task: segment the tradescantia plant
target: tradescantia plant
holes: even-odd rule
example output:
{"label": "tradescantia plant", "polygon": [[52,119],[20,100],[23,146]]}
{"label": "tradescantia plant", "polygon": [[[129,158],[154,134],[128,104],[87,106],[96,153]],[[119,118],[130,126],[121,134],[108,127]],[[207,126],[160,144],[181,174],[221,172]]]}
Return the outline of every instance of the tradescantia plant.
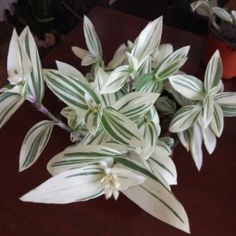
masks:
{"label": "tradescantia plant", "polygon": [[[171,185],[177,184],[177,173],[171,155],[174,144],[173,136],[164,136],[160,120],[170,120],[169,130],[163,130],[175,135],[192,155],[199,171],[202,164],[202,144],[204,143],[209,153],[212,153],[216,145],[216,138],[221,136],[223,128],[223,116],[236,116],[236,93],[223,92],[223,85],[221,81],[222,69],[220,56],[217,51],[211,59],[206,70],[204,82],[192,76],[179,71],[187,59],[189,46],[173,51],[173,47],[169,44],[160,44],[162,29],[162,21],[161,17],[149,23],[142,31],[134,42],[129,41],[118,48],[110,62],[106,65],[102,59],[102,47],[91,21],[84,16],[84,34],[88,50],[77,47],[72,47],[73,52],[82,60],[82,65],[91,67],[90,73],[83,75],[80,71],[68,64],[57,61],[57,70],[51,69],[42,69],[36,46],[28,27],[18,36],[14,30],[11,40],[8,57],[8,85],[1,89],[0,102],[0,128],[4,125],[16,110],[26,101],[30,103],[41,112],[45,114],[48,118],[34,125],[25,136],[20,152],[19,170],[23,171],[35,163],[47,144],[54,127],[58,126],[70,133],[72,144],[49,161],[47,168],[52,177],[20,198],[23,201],[60,204],[83,201],[95,198],[104,194],[107,199],[111,197],[118,198],[120,191],[132,201],[154,217],[186,232],[190,232],[188,218],[184,208],[171,191]],[[44,89],[45,84],[66,106],[61,112],[68,124],[55,117],[43,104]]]}
{"label": "tradescantia plant", "polygon": [[236,11],[234,10],[229,11],[229,10],[218,6],[217,1],[213,0],[198,0],[191,3],[191,7],[192,11],[196,11],[199,15],[202,15],[209,18],[210,26],[212,26],[214,31],[223,38],[232,43],[236,43]]}

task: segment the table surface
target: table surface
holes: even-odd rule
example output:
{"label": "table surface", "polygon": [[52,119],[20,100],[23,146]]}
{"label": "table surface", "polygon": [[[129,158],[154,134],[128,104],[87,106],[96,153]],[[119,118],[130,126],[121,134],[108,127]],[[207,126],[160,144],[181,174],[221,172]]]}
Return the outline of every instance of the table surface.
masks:
{"label": "table surface", "polygon": [[[0,152],[1,160],[0,183],[0,236],[29,235],[50,235],[109,236],[132,235],[139,236],[143,235],[178,236],[187,234],[159,221],[140,209],[122,194],[117,201],[111,200],[107,201],[102,197],[87,202],[64,205],[50,205],[27,203],[21,202],[18,198],[22,195],[38,185],[49,177],[45,167],[49,159],[68,145],[68,135],[58,128],[54,130],[51,140],[37,163],[32,167],[22,173],[18,173],[18,158],[22,141],[29,128],[44,117],[26,103],[0,131]],[[174,152],[174,159],[178,172],[178,186],[173,187],[173,191],[185,207],[189,217],[192,235],[197,236],[230,236],[236,235],[236,190],[235,186],[236,174],[236,150],[234,146],[236,138],[236,120],[228,117],[225,121],[225,129],[215,151],[210,158],[205,152],[203,167],[201,173],[197,171],[189,154],[179,145]],[[111,58],[115,49],[122,43],[129,39],[133,40],[148,21],[102,8],[95,8],[88,14],[94,24],[103,46],[106,61]],[[204,69],[200,62],[204,48],[205,38],[194,34],[165,26],[162,41],[172,43],[176,49],[182,46],[191,45],[188,61],[184,67],[184,71],[201,77]],[[70,63],[80,69],[80,60],[72,54],[70,48],[77,45],[85,47],[82,31],[82,24],[79,24],[61,43],[58,47],[51,51],[44,60],[44,67],[49,68],[55,67],[55,59]],[[44,103],[54,112],[58,112],[61,106],[51,94],[47,93]],[[236,80],[225,81],[226,90],[236,91]]]}

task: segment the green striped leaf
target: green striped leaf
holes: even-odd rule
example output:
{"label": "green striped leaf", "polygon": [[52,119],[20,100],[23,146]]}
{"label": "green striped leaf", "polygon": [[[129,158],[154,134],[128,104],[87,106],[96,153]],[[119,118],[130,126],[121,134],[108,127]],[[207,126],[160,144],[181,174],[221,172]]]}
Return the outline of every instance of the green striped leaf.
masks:
{"label": "green striped leaf", "polygon": [[25,99],[25,98],[21,96],[18,94],[7,92],[3,92],[5,93],[0,94],[0,128],[2,128],[5,124],[17,110],[23,103]]}
{"label": "green striped leaf", "polygon": [[84,16],[84,24],[83,24],[85,40],[89,51],[92,55],[98,59],[101,59],[102,57],[102,49],[100,41],[97,35],[93,25],[91,21],[87,18],[89,17]]}
{"label": "green striped leaf", "polygon": [[59,204],[63,204],[75,202],[84,201],[98,197],[104,193],[104,189],[101,181],[104,171],[100,167],[96,165],[86,166],[78,169],[74,169],[66,171],[52,177],[34,189],[22,196],[20,200],[27,202],[50,203]]}
{"label": "green striped leaf", "polygon": [[162,82],[156,79],[155,78],[153,74],[154,73],[148,73],[141,76],[137,79],[136,87],[136,91],[147,92],[156,93],[160,93],[163,87],[163,86]]}
{"label": "green striped leaf", "polygon": [[95,103],[99,104],[100,102],[99,98],[98,97],[91,87],[89,83],[82,78],[70,76],[63,74],[60,72],[56,70],[44,70],[45,78],[46,83],[53,93],[69,106],[73,107],[74,108],[79,108],[85,110],[89,109],[85,100],[85,94],[87,94],[93,99]]}
{"label": "green striped leaf", "polygon": [[77,76],[82,79],[82,78],[85,79],[85,78],[81,72],[77,69],[71,65],[68,64],[60,61],[56,61],[56,63],[58,70],[62,73],[76,77]]}
{"label": "green striped leaf", "polygon": [[118,91],[124,86],[128,79],[130,74],[129,67],[128,65],[122,65],[113,70],[106,81],[104,83],[100,91],[102,95],[103,94],[108,94],[113,93]]}
{"label": "green striped leaf", "polygon": [[209,125],[208,127],[204,129],[203,127],[202,131],[204,144],[209,154],[212,154],[215,149],[216,145],[216,138],[215,134]]}
{"label": "green striped leaf", "polygon": [[190,149],[190,134],[192,131],[192,129],[189,130],[186,130],[182,132],[179,132],[177,133],[179,140],[181,143],[189,153]]}
{"label": "green striped leaf", "polygon": [[75,145],[77,146],[72,146],[67,148],[63,151],[59,153],[51,159],[48,163],[47,168],[51,175],[56,175],[60,173],[68,170],[83,167],[81,166],[91,165],[95,163],[99,163],[100,161],[104,160],[118,156],[122,156],[120,152],[112,148],[107,147],[102,145],[85,145],[83,146],[79,145]]}
{"label": "green striped leaf", "polygon": [[224,116],[227,117],[232,117],[236,116],[236,93],[234,92],[223,92],[221,93],[220,93],[215,96],[215,100],[219,106],[220,106],[223,111]]}
{"label": "green striped leaf", "polygon": [[155,73],[155,77],[159,80],[164,80],[178,71],[183,65],[186,61],[187,59],[187,55],[190,48],[189,46],[185,46],[187,47],[183,47],[175,51],[162,61],[160,65],[157,69]]}
{"label": "green striped leaf", "polygon": [[222,20],[229,23],[233,23],[233,19],[230,13],[228,13],[228,11],[223,8],[215,6],[216,7],[212,7],[212,11],[214,12],[216,16],[220,18]]}
{"label": "green striped leaf", "polygon": [[103,127],[106,131],[113,139],[122,144],[130,146],[142,146],[144,145],[144,141],[140,132],[136,126],[134,122],[133,122],[127,117],[112,108],[105,108],[104,111],[102,118],[102,125]]}
{"label": "green striped leaf", "polygon": [[204,81],[204,85],[206,92],[208,92],[213,88],[218,86],[220,82],[222,77],[222,73],[223,69],[222,68],[222,64],[220,56],[218,49],[213,55],[210,60],[208,64],[205,72]]}
{"label": "green striped leaf", "polygon": [[204,99],[203,103],[203,107],[202,124],[205,129],[210,123],[213,117],[214,109],[214,101],[212,96],[206,96]]}
{"label": "green striped leaf", "polygon": [[26,27],[20,36],[20,40],[23,46],[23,47],[26,52],[31,63],[32,69],[30,76],[27,79],[28,89],[28,93],[35,99],[38,104],[41,104],[44,94],[44,89],[45,91],[44,84],[43,75],[42,71],[42,67],[37,47],[34,40],[33,36],[30,31],[28,27]]}
{"label": "green striped leaf", "polygon": [[45,120],[42,121],[36,124],[30,129],[26,135],[22,144],[20,152],[20,156],[19,171],[23,171],[31,166],[35,163],[46,146],[50,138],[52,131],[53,127],[55,124],[53,121]]}
{"label": "green striped leaf", "polygon": [[168,115],[170,115],[176,112],[176,105],[175,101],[166,96],[163,96],[159,98],[158,99],[156,103],[156,107],[158,111],[161,114],[165,116]]}
{"label": "green striped leaf", "polygon": [[[104,84],[108,79],[108,75],[104,70],[103,68],[99,67],[97,70],[96,76],[95,77],[95,81],[94,81],[99,92],[100,94],[102,89],[102,88]],[[108,94],[101,94],[101,98],[102,98],[101,102],[102,102],[104,107],[111,106],[111,107],[115,104],[116,100],[116,96],[115,93],[110,93]]]}
{"label": "green striped leaf", "polygon": [[145,140],[147,146],[155,146],[157,142],[160,131],[161,130],[157,130],[157,128],[154,122],[149,120],[145,122],[144,122],[142,126],[141,125],[140,130],[143,130],[143,136]]}
{"label": "green striped leaf", "polygon": [[160,145],[157,145],[154,150],[154,151],[151,156],[147,159],[147,161],[151,169],[153,174],[156,175],[156,173],[160,174],[169,185],[176,185],[177,183],[177,173],[175,165],[170,156],[171,154],[171,152],[164,147]]}
{"label": "green striped leaf", "polygon": [[210,126],[214,133],[217,137],[220,137],[223,131],[224,125],[224,116],[223,112],[221,108],[218,104],[216,104],[215,102],[214,107],[213,117],[211,121]]}
{"label": "green striped leaf", "polygon": [[105,130],[101,129],[100,130],[99,129],[95,135],[90,134],[92,133],[87,133],[87,134],[84,138],[80,143],[80,145],[92,145],[90,144],[94,145],[103,144],[111,141],[111,137],[110,136]]}
{"label": "green striped leaf", "polygon": [[140,61],[155,50],[159,46],[161,38],[163,25],[163,19],[164,18],[160,17],[155,20],[149,23],[141,32],[135,41],[131,53],[138,61]]}
{"label": "green striped leaf", "polygon": [[203,98],[203,86],[202,82],[198,79],[196,77],[185,74],[177,74],[179,75],[174,75],[169,78],[169,81],[173,88],[184,96],[189,99],[195,100],[199,100]]}
{"label": "green striped leaf", "polygon": [[89,109],[86,114],[85,117],[84,121],[87,128],[92,135],[95,135],[100,125],[101,121],[101,119],[103,111],[101,107],[97,107],[94,111],[94,109]]}
{"label": "green striped leaf", "polygon": [[202,134],[200,126],[196,123],[192,128],[192,129],[190,133],[190,148],[192,157],[199,172],[202,166],[203,160],[202,143]]}
{"label": "green striped leaf", "polygon": [[144,184],[128,189],[123,192],[128,198],[136,204],[142,209],[154,217],[164,222],[184,231],[189,233],[189,223],[188,218],[183,206],[181,204],[173,194],[156,181],[150,178],[146,180]]}
{"label": "green striped leaf", "polygon": [[113,108],[120,112],[124,115],[133,120],[136,120],[145,115],[150,109],[154,104],[160,94],[156,93],[134,92],[132,92],[120,98],[115,104]]}
{"label": "green striped leaf", "polygon": [[197,104],[195,105],[188,105],[181,108],[175,113],[172,119],[169,127],[169,131],[175,133],[183,131],[193,126],[194,124],[197,120],[201,112],[201,106]]}

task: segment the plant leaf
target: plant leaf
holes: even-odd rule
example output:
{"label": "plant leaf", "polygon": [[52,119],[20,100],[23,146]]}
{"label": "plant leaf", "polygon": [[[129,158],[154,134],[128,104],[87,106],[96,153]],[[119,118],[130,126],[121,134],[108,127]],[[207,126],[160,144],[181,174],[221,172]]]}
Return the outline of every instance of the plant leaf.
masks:
{"label": "plant leaf", "polygon": [[201,131],[200,126],[196,123],[193,127],[190,133],[190,148],[192,156],[193,159],[198,170],[200,171],[200,170],[202,166],[203,161],[202,144],[202,135]]}
{"label": "plant leaf", "polygon": [[125,145],[134,146],[144,146],[144,141],[140,132],[136,126],[134,122],[133,122],[127,117],[112,108],[105,108],[103,114],[102,119],[102,123],[103,127],[110,136],[116,141]]}
{"label": "plant leaf", "polygon": [[78,169],[74,169],[66,171],[52,177],[37,187],[21,197],[20,200],[28,202],[49,203],[64,204],[74,202],[84,201],[98,197],[104,193],[104,189],[102,185],[101,181],[103,170],[94,164],[93,166],[86,166]]}
{"label": "plant leaf", "polygon": [[156,175],[157,172],[162,175],[162,176],[166,182],[170,185],[176,185],[177,183],[177,172],[174,163],[170,157],[171,153],[172,152],[168,152],[163,146],[159,145],[158,144],[155,148],[155,149],[151,156],[147,160],[148,163],[151,169],[153,174]]}
{"label": "plant leaf", "polygon": [[204,143],[207,150],[209,154],[212,154],[215,149],[216,145],[216,137],[214,133],[211,128],[211,127],[208,126],[208,127],[202,129]]}
{"label": "plant leaf", "polygon": [[118,67],[112,71],[108,78],[103,85],[100,92],[102,93],[100,94],[108,94],[116,92],[122,88],[128,79],[130,74],[129,67],[128,65],[123,65]]}
{"label": "plant leaf", "polygon": [[215,97],[215,99],[216,103],[220,106],[223,111],[224,116],[227,117],[232,117],[236,116],[236,92],[221,92],[223,93],[218,93]]}
{"label": "plant leaf", "polygon": [[29,130],[24,139],[20,152],[20,160],[19,171],[23,171],[31,166],[35,163],[47,144],[50,138],[52,131],[53,127],[55,124],[55,122],[47,120],[44,120],[36,124]]}
{"label": "plant leaf", "polygon": [[218,17],[222,20],[229,23],[233,23],[233,19],[231,15],[223,8],[219,7],[212,7],[212,10],[217,16]]}
{"label": "plant leaf", "polygon": [[23,103],[25,99],[25,98],[15,93],[5,92],[1,94],[0,95],[0,128],[4,127],[3,126],[11,117],[16,111]]}
{"label": "plant leaf", "polygon": [[223,69],[222,68],[222,64],[220,56],[218,49],[213,55],[210,60],[208,64],[205,72],[204,81],[204,85],[206,92],[208,92],[213,88],[218,86],[220,82],[222,77],[222,73]]}
{"label": "plant leaf", "polygon": [[102,50],[100,41],[97,35],[93,25],[91,21],[87,18],[89,17],[84,16],[84,26],[83,24],[84,30],[84,34],[86,43],[90,53],[95,57],[98,59],[101,59],[102,57]]}
{"label": "plant leaf", "polygon": [[76,77],[77,75],[79,78],[83,78],[85,79],[81,72],[71,65],[68,64],[60,61],[56,61],[56,63],[58,70],[62,73]]}
{"label": "plant leaf", "polygon": [[115,104],[113,108],[120,112],[124,115],[131,119],[135,119],[134,120],[138,119],[146,114],[154,104],[160,94],[156,93],[138,92],[132,92],[120,98]]}
{"label": "plant leaf", "polygon": [[201,110],[201,106],[199,105],[188,105],[179,109],[174,115],[172,119],[169,127],[169,131],[174,133],[183,131],[193,126],[194,124],[197,120],[200,114]]}
{"label": "plant leaf", "polygon": [[41,62],[36,44],[35,43],[33,36],[30,31],[28,27],[26,27],[23,31],[20,36],[20,40],[27,55],[31,63],[32,69],[30,76],[27,79],[28,87],[28,91],[31,96],[36,99],[36,102],[40,105],[44,96],[44,91],[45,89]]}
{"label": "plant leaf", "polygon": [[155,20],[149,23],[148,24],[142,31],[137,38],[133,46],[131,53],[138,61],[140,61],[155,50],[159,46],[161,38],[163,25],[163,19],[164,18],[160,17]]}
{"label": "plant leaf", "polygon": [[211,121],[210,126],[213,131],[217,137],[220,137],[223,131],[224,125],[224,117],[223,112],[221,108],[218,104],[214,104],[214,110],[213,117]]}
{"label": "plant leaf", "polygon": [[169,78],[169,81],[172,86],[176,91],[180,93],[184,96],[189,99],[195,100],[199,100],[203,98],[203,86],[202,82],[198,79],[196,77],[185,74],[184,75],[178,74],[180,75],[174,75]]}
{"label": "plant leaf", "polygon": [[78,107],[84,110],[87,110],[88,108],[84,97],[85,93],[89,94],[89,95],[97,104],[100,103],[99,99],[96,94],[93,90],[88,82],[82,78],[70,76],[63,74],[60,72],[56,70],[44,70],[45,78],[46,82],[48,86],[57,97],[58,97],[69,106],[70,106],[76,109]]}
{"label": "plant leaf", "polygon": [[163,80],[167,78],[177,72],[183,65],[186,61],[187,59],[187,55],[189,51],[190,47],[189,46],[185,46],[175,51],[165,58],[157,69],[155,73],[155,77],[159,80]]}
{"label": "plant leaf", "polygon": [[189,223],[187,215],[183,207],[173,194],[170,192],[156,181],[151,179],[147,179],[145,183],[140,186],[133,187],[122,192],[129,198],[129,199],[135,203],[142,209],[154,217],[164,222],[184,231],[189,233]]}
{"label": "plant leaf", "polygon": [[112,148],[107,147],[102,145],[88,145],[80,146],[82,145],[78,145],[74,146],[71,146],[67,148],[63,151],[59,153],[50,160],[47,165],[47,168],[51,175],[56,175],[62,172],[66,171],[70,169],[81,168],[79,167],[91,165],[95,163],[99,163],[101,161],[109,158],[113,158],[116,156],[120,156],[121,154],[120,152]]}

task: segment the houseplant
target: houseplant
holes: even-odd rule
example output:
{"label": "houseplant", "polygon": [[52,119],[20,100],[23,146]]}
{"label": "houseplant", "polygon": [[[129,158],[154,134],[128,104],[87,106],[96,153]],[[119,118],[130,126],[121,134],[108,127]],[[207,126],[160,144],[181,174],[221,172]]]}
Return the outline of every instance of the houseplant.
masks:
{"label": "houseplant", "polygon": [[[51,203],[67,203],[87,200],[105,194],[106,198],[113,196],[116,200],[120,190],[129,198],[146,211],[157,218],[189,233],[188,218],[182,206],[171,192],[170,186],[176,183],[176,169],[170,156],[173,145],[173,138],[160,136],[161,130],[159,116],[165,120],[171,118],[169,130],[177,135],[186,148],[190,150],[199,170],[202,162],[201,145],[203,140],[210,153],[216,145],[216,136],[220,136],[223,128],[223,115],[230,116],[235,116],[235,93],[223,93],[221,77],[222,68],[219,53],[215,53],[208,65],[206,71],[204,84],[196,78],[178,71],[187,59],[188,47],[184,47],[175,51],[170,44],[160,45],[162,26],[162,17],[149,23],[134,42],[129,42],[125,45],[121,45],[108,65],[103,62],[101,44],[91,22],[85,16],[84,23],[84,32],[88,50],[73,46],[74,53],[81,58],[83,65],[91,65],[91,72],[84,75],[75,68],[62,62],[57,62],[58,70],[42,69],[36,46],[28,27],[18,36],[14,30],[10,45],[8,59],[8,85],[1,89],[0,102],[0,128],[19,107],[26,100],[49,118],[34,125],[26,135],[20,153],[20,171],[25,170],[35,163],[48,141],[54,126],[58,126],[71,134],[71,140],[73,144],[51,159],[48,164],[48,170],[54,176],[35,189],[20,198],[24,201]],[[57,118],[43,105],[44,89],[45,83],[59,99],[63,101],[67,106],[61,111],[67,120],[67,124]]]}
{"label": "houseplant", "polygon": [[219,49],[223,63],[224,70],[223,73],[223,77],[227,79],[232,78],[236,76],[236,66],[235,68],[236,62],[236,10],[228,10],[217,6],[217,1],[207,0],[199,0],[192,3],[191,6],[192,10],[197,12],[199,14],[205,16],[209,18],[209,32],[207,41],[206,52],[204,58],[205,65],[209,59],[212,55],[216,49]]}

